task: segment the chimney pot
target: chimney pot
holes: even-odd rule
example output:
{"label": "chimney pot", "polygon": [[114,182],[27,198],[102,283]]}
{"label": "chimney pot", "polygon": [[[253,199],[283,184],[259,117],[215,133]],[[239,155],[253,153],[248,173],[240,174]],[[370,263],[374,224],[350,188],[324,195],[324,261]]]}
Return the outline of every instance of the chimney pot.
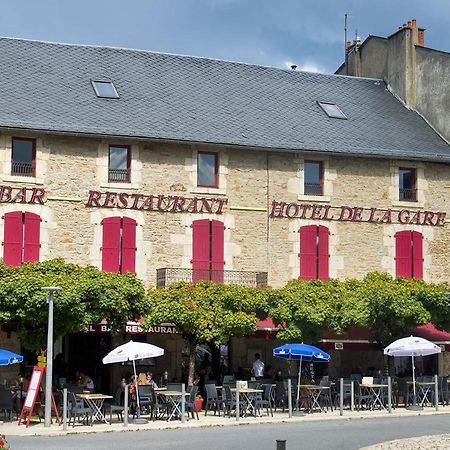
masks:
{"label": "chimney pot", "polygon": [[412,19],[412,27],[415,28],[416,28],[416,19]]}
{"label": "chimney pot", "polygon": [[407,27],[407,23],[404,23],[402,26],[402,28],[406,28]]}
{"label": "chimney pot", "polygon": [[411,28],[412,27],[412,23],[413,22],[409,21],[407,23],[409,28],[410,27]]}

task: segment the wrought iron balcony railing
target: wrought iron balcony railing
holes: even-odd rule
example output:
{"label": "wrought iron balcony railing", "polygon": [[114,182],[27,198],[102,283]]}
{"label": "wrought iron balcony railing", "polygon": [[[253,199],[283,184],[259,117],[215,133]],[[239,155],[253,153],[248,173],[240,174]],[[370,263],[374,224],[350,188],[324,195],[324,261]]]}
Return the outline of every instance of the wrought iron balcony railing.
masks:
{"label": "wrought iron balcony railing", "polygon": [[28,162],[12,161],[12,166],[11,175],[23,176],[32,177],[35,175],[34,172],[34,166],[32,162]]}
{"label": "wrought iron balcony railing", "polygon": [[323,188],[321,183],[305,183],[304,186],[304,192],[305,194],[314,195],[322,195],[323,193]]}
{"label": "wrought iron balcony railing", "polygon": [[173,283],[181,281],[194,282],[204,280],[209,280],[225,284],[235,284],[250,287],[255,287],[266,286],[268,281],[268,276],[267,272],[240,271],[230,270],[203,270],[183,268],[161,268],[157,270],[157,287],[160,288],[166,287]]}
{"label": "wrought iron balcony railing", "polygon": [[401,200],[412,201],[416,201],[416,189],[406,188],[400,188],[399,191],[399,199]]}
{"label": "wrought iron balcony railing", "polygon": [[130,170],[128,169],[109,169],[108,174],[108,181],[111,182],[129,182],[130,180]]}

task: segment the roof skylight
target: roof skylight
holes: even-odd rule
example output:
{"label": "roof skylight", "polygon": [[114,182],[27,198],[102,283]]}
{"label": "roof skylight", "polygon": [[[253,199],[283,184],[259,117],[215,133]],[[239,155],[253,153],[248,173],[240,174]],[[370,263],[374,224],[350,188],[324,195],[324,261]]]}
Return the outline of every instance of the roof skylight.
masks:
{"label": "roof skylight", "polygon": [[319,101],[318,103],[323,110],[330,118],[347,119],[346,115],[342,112],[342,111],[335,103],[331,102],[327,102]]}
{"label": "roof skylight", "polygon": [[97,96],[97,97],[102,98],[119,98],[119,96],[113,82],[109,81],[105,81],[93,80],[91,82]]}

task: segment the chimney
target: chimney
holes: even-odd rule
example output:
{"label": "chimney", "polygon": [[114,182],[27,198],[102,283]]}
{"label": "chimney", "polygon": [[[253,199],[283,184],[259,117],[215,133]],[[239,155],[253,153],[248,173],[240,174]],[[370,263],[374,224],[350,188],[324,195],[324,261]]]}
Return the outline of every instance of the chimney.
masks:
{"label": "chimney", "polygon": [[401,30],[405,28],[409,28],[412,30],[414,38],[414,44],[423,47],[424,45],[424,36],[425,28],[418,28],[416,19],[411,19],[413,20],[409,21],[398,27],[398,30]]}

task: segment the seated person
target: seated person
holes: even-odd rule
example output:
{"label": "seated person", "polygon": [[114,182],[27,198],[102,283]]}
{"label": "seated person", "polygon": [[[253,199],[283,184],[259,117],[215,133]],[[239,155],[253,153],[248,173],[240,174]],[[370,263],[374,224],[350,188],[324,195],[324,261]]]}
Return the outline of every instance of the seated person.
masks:
{"label": "seated person", "polygon": [[143,372],[141,372],[140,374],[139,372],[137,383],[139,385],[147,385],[148,383],[147,379],[147,375]]}
{"label": "seated person", "polygon": [[83,387],[83,388],[92,392],[93,390],[94,392],[94,383],[92,379],[87,375],[83,372],[80,372],[78,382],[79,386]]}
{"label": "seated person", "polygon": [[157,388],[158,387],[156,382],[155,382],[153,378],[153,374],[151,372],[147,372],[146,374],[147,380],[147,384],[153,387],[153,388]]}

